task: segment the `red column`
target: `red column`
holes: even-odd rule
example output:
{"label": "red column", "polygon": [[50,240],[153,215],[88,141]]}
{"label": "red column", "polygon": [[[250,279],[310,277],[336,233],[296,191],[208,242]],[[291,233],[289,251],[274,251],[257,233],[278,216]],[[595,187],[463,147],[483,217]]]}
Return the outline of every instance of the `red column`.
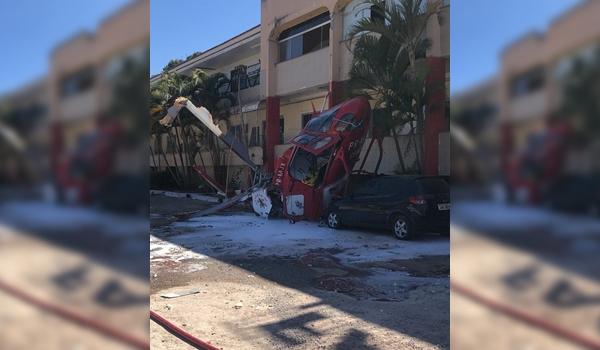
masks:
{"label": "red column", "polygon": [[330,81],[329,84],[329,108],[330,108],[342,102],[343,96],[343,82],[339,81]]}
{"label": "red column", "polygon": [[501,123],[501,162],[502,170],[506,172],[508,171],[509,164],[509,160],[513,151],[514,144],[513,131],[513,125],[509,121],[505,121]]}
{"label": "red column", "polygon": [[265,168],[266,171],[272,173],[274,169],[275,157],[275,145],[280,144],[280,99],[276,96],[271,96],[266,98],[266,125],[265,136],[266,138],[264,154]]}
{"label": "red column", "polygon": [[427,57],[427,62],[429,73],[426,81],[428,93],[427,111],[424,128],[424,140],[423,171],[424,175],[438,175],[438,166],[439,156],[438,151],[439,137],[439,133],[446,129],[445,112],[445,102],[446,98],[445,83],[445,69],[446,63],[445,58],[437,57]]}
{"label": "red column", "polygon": [[60,157],[63,151],[64,143],[64,138],[63,127],[60,122],[53,122],[51,125],[51,147],[50,154],[51,166],[52,170],[56,176],[58,170],[59,162]]}

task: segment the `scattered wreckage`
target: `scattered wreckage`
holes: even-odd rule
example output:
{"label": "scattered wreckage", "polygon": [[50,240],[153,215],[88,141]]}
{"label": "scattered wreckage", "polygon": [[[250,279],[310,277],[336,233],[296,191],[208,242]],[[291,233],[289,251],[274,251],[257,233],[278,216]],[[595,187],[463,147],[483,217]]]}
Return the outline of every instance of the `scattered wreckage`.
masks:
{"label": "scattered wreckage", "polygon": [[[245,191],[207,210],[183,213],[180,218],[210,214],[231,206],[238,202],[252,198],[252,205],[256,214],[265,217],[283,216],[293,222],[305,219],[316,220],[321,218],[333,198],[343,195],[355,165],[358,161],[368,132],[371,115],[371,108],[367,98],[362,96],[350,99],[320,113],[315,113],[299,134],[290,140],[291,146],[276,160],[273,174],[267,173],[252,161],[247,149],[232,132],[225,133],[216,125],[210,112],[205,107],[198,107],[185,97],[177,98],[173,106],[169,108],[166,116],[159,123],[169,127],[184,107],[199,120],[251,169],[253,174],[252,185]],[[218,182],[208,176],[204,169],[195,168],[199,175],[209,184],[219,190]],[[374,140],[373,139],[367,151],[366,158]],[[364,165],[364,159],[360,171]]]}

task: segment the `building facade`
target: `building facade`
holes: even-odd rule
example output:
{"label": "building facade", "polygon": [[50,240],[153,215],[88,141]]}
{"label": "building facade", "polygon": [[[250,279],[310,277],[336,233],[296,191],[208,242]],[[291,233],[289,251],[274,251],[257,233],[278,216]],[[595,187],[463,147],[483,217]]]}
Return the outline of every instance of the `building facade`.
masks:
{"label": "building facade", "polygon": [[[364,0],[304,0],[290,1],[262,0],[261,5],[261,24],[174,67],[169,71],[189,75],[196,68],[205,69],[208,73],[220,72],[234,78],[235,67],[243,66],[247,77],[254,76],[253,80],[257,84],[236,91],[240,102],[232,110],[232,115],[226,126],[235,128],[243,119],[248,128],[250,153],[255,162],[264,166],[267,171],[272,171],[274,162],[290,145],[288,141],[304,127],[313,112],[328,108],[344,100],[344,84],[348,79],[353,55],[348,47],[349,34],[352,28],[361,18],[371,16],[370,7]],[[427,56],[432,79],[446,82],[446,89],[434,96],[436,108],[428,108],[424,139],[424,165],[426,174],[449,175],[450,168],[447,101],[449,81],[448,67],[449,55],[449,3],[444,1],[439,14],[431,17],[426,34],[431,43]],[[384,156],[379,171],[385,173],[394,173],[398,167],[394,144],[389,136],[383,140]],[[378,156],[372,155],[365,165],[365,170],[373,170]],[[228,164],[241,166],[240,160],[234,157]],[[160,75],[151,78],[151,84],[160,80]]]}
{"label": "building facade", "polygon": [[149,40],[149,0],[133,0],[102,21],[95,32],[82,32],[75,35],[54,47],[49,56],[49,70],[44,77],[0,98],[0,109],[8,108],[8,113],[16,118],[15,123],[26,145],[23,159],[27,159],[37,179],[56,178],[58,161],[67,157],[77,146],[78,141],[82,134],[93,131],[96,126],[97,118],[110,112],[110,106],[115,94],[115,85],[121,76],[128,61],[147,68]]}
{"label": "building facade", "polygon": [[531,133],[544,128],[549,117],[559,109],[563,100],[563,83],[575,61],[580,58],[592,58],[594,52],[600,45],[600,22],[596,18],[600,12],[600,1],[584,1],[559,17],[552,21],[545,33],[529,33],[505,48],[501,58],[501,70],[499,74],[499,100],[500,118],[503,129],[503,157],[506,158],[516,150],[522,148]]}
{"label": "building facade", "polygon": [[113,95],[114,83],[122,72],[125,61],[130,60],[140,63],[147,62],[149,42],[149,0],[135,0],[102,21],[95,33],[85,32],[79,33],[55,47],[50,58],[50,70],[48,76],[49,103],[50,117],[55,138],[60,138],[63,151],[68,152],[76,145],[78,136],[93,129],[97,118],[108,111]]}

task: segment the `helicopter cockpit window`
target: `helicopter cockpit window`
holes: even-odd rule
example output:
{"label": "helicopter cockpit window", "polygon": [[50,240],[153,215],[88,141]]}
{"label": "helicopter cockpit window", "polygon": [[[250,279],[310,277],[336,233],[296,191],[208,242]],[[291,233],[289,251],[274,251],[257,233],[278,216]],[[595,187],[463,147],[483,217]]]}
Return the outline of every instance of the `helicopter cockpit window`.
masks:
{"label": "helicopter cockpit window", "polygon": [[318,187],[321,183],[328,165],[331,153],[331,149],[325,151],[318,156],[299,148],[296,153],[289,167],[289,172],[292,178],[305,184],[314,187]]}
{"label": "helicopter cockpit window", "polygon": [[352,113],[348,113],[343,116],[338,120],[335,128],[337,132],[351,131],[357,128],[361,125],[359,121],[357,121],[355,117]]}
{"label": "helicopter cockpit window", "polygon": [[315,136],[310,134],[302,134],[295,137],[292,142],[309,147],[314,150],[318,151],[322,148],[329,144],[332,140],[330,136],[324,137]]}
{"label": "helicopter cockpit window", "polygon": [[335,114],[339,108],[339,106],[337,107],[322,113],[318,116],[314,117],[306,124],[305,129],[316,132],[327,132],[331,126]]}
{"label": "helicopter cockpit window", "polygon": [[303,145],[307,145],[313,142],[317,137],[309,134],[301,134],[294,138],[293,141]]}

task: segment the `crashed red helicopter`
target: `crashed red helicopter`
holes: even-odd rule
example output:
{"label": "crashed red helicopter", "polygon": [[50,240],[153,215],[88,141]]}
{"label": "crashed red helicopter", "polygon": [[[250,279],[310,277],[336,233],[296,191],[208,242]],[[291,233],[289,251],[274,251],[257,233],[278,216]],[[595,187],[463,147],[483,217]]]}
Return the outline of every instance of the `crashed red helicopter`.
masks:
{"label": "crashed red helicopter", "polygon": [[[159,122],[169,127],[182,108],[186,108],[214,134],[222,140],[253,172],[253,184],[248,190],[208,210],[183,213],[180,217],[207,215],[223,209],[251,197],[254,211],[260,216],[269,217],[283,215],[293,222],[304,219],[319,220],[333,198],[344,193],[355,164],[359,159],[361,150],[365,141],[371,117],[371,108],[367,97],[355,97],[314,115],[298,135],[291,139],[292,146],[283,153],[275,162],[274,174],[266,173],[252,161],[247,150],[232,133],[224,134],[214,122],[211,113],[205,108],[196,106],[188,99],[181,97],[168,110],[167,115]],[[212,179],[201,169],[196,169],[200,176],[219,190],[217,182]]]}

